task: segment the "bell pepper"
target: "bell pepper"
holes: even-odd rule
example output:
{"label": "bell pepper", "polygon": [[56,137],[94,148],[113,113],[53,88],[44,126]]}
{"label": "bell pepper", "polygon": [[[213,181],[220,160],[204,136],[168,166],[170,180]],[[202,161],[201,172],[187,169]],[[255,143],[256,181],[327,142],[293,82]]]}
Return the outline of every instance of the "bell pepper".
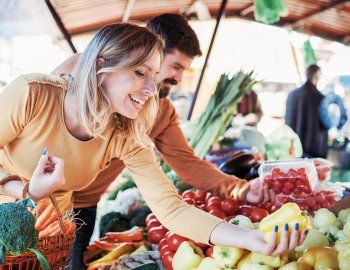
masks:
{"label": "bell pepper", "polygon": [[338,218],[342,223],[344,226],[347,220],[350,215],[350,208],[345,208],[347,209],[341,209],[343,210],[339,211],[338,216]]}
{"label": "bell pepper", "polygon": [[134,247],[132,244],[124,243],[126,244],[121,244],[113,250],[103,257],[97,260],[90,263],[89,262],[89,266],[93,266],[96,264],[103,263],[101,262],[111,261],[116,259],[125,254],[131,253],[134,249]]}
{"label": "bell pepper", "polygon": [[278,238],[278,243],[281,237],[281,233],[285,224],[288,223],[289,227],[289,235],[294,228],[296,223],[299,223],[299,230],[304,231],[302,230],[310,229],[309,221],[305,213],[301,211],[298,205],[294,203],[286,203],[279,209],[275,212],[266,217],[261,221],[259,225],[259,229],[265,233],[264,236],[265,241],[268,241],[271,233],[274,229],[276,225],[279,227]]}
{"label": "bell pepper", "polygon": [[274,268],[280,267],[288,262],[288,255],[280,255],[275,257],[271,256],[268,256],[261,254],[253,252],[252,253],[251,262],[258,263],[259,263],[270,266]]}
{"label": "bell pepper", "polygon": [[172,264],[173,270],[189,270],[193,268],[197,268],[200,264],[204,257],[204,256],[201,250],[193,244],[187,241],[183,241],[180,245],[173,258]]}
{"label": "bell pepper", "polygon": [[329,242],[327,238],[322,232],[315,230],[311,230],[302,244],[302,245],[299,246],[295,248],[295,251],[299,252],[297,253],[302,253],[307,249],[311,247],[316,247],[329,246]]}
{"label": "bell pepper", "polygon": [[340,270],[346,270],[350,269],[350,244],[347,244],[342,247],[339,252],[338,255],[339,266]]}
{"label": "bell pepper", "polygon": [[346,239],[336,241],[335,245],[334,246],[335,250],[338,252],[345,247],[350,246],[350,239],[344,238]]}
{"label": "bell pepper", "polygon": [[293,261],[294,262],[291,262],[282,266],[279,268],[277,269],[280,270],[300,270],[298,265],[297,262]]}
{"label": "bell pepper", "polygon": [[275,270],[270,266],[266,265],[257,263],[250,262],[250,263],[244,265],[241,269],[242,270]]}
{"label": "bell pepper", "polygon": [[218,265],[216,261],[212,258],[207,257],[203,259],[200,264],[196,270],[221,270],[221,269]]}
{"label": "bell pepper", "polygon": [[312,247],[308,249],[303,253],[303,261],[314,268],[314,270],[320,270],[325,268],[329,268],[335,270],[339,270],[338,257],[337,259],[338,254],[337,253],[333,248],[327,247]]}
{"label": "bell pepper", "polygon": [[221,268],[232,268],[244,254],[244,249],[234,247],[214,246],[213,253],[212,257],[213,257]]}
{"label": "bell pepper", "polygon": [[314,216],[313,221],[314,228],[319,229],[332,225],[336,222],[336,216],[326,208],[322,208],[316,211]]}
{"label": "bell pepper", "polygon": [[252,253],[250,252],[246,254],[241,257],[237,264],[237,266],[238,270],[241,270],[244,266],[245,265],[251,263],[251,259]]}
{"label": "bell pepper", "polygon": [[302,257],[298,259],[297,263],[300,269],[301,270],[313,270],[313,267],[307,264],[304,259],[303,257]]}

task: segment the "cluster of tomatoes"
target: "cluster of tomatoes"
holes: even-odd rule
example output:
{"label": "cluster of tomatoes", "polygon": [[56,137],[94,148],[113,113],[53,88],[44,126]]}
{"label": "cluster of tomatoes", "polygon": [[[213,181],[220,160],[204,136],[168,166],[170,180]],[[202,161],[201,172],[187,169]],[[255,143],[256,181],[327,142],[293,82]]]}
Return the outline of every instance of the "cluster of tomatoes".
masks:
{"label": "cluster of tomatoes", "polygon": [[279,168],[273,168],[270,174],[265,175],[264,180],[263,178],[264,183],[268,188],[273,190],[277,194],[290,195],[294,195],[299,196],[303,194],[311,194],[313,191],[309,180],[309,176],[306,169],[304,168],[295,169],[291,168],[286,173]]}
{"label": "cluster of tomatoes", "polygon": [[[271,210],[269,204],[267,208],[263,205],[256,206],[250,205],[242,205],[238,203],[239,202],[232,198],[227,198],[223,200],[209,192],[202,191],[198,190],[195,191],[191,190],[183,192],[182,197],[185,202],[213,215],[229,222],[233,218],[237,215],[244,215],[250,218],[252,222],[258,222],[268,215]],[[271,208],[274,206],[272,204]],[[278,209],[273,209],[274,211]]]}
{"label": "cluster of tomatoes", "polygon": [[337,198],[335,192],[328,190],[318,190],[320,191],[315,191],[310,194],[303,194],[299,196],[285,196],[281,195],[277,196],[277,201],[282,204],[288,203],[289,202],[293,202],[299,205],[300,209],[304,211],[309,211],[311,212],[319,210],[321,208],[328,208],[333,205],[337,202]]}

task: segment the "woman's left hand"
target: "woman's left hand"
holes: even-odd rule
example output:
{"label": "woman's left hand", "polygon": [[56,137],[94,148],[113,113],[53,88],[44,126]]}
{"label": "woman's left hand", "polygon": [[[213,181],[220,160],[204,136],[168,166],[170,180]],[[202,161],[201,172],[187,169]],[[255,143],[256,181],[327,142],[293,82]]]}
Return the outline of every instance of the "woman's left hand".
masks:
{"label": "woman's left hand", "polygon": [[267,186],[263,186],[258,177],[255,179],[250,181],[250,188],[247,194],[246,199],[248,202],[253,203],[265,203],[269,201],[274,201],[275,199],[275,193],[271,190],[269,190]]}

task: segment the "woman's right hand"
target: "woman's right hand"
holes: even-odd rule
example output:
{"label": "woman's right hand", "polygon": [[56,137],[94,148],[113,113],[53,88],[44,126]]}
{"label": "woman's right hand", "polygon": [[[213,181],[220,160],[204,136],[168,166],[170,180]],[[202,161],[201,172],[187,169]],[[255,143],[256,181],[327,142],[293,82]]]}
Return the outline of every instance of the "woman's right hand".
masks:
{"label": "woman's right hand", "polygon": [[[249,234],[247,242],[247,246],[246,248],[252,251],[269,256],[277,256],[281,254],[286,254],[294,249],[298,246],[302,244],[305,239],[308,232],[307,230],[300,232],[299,228],[293,227],[290,237],[288,231],[288,223],[281,228],[276,228],[270,235],[269,241],[267,243],[264,239],[264,234],[261,230],[257,229],[258,230],[252,230]],[[278,230],[281,230],[281,238],[279,243],[277,245],[277,240]]]}
{"label": "woman's right hand", "polygon": [[32,177],[31,177],[29,186],[28,193],[33,200],[37,201],[43,198],[47,197],[60,188],[65,184],[64,169],[64,161],[56,156],[50,156],[45,149],[33,173]]}

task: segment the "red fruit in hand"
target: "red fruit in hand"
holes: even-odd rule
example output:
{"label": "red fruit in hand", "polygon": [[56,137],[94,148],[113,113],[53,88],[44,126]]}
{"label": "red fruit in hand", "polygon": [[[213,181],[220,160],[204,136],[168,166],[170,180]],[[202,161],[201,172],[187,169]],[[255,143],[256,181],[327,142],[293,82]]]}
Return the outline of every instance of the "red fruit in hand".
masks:
{"label": "red fruit in hand", "polygon": [[191,205],[195,205],[196,203],[194,199],[190,198],[185,198],[183,199],[187,204]]}
{"label": "red fruit in hand", "polygon": [[179,235],[175,234],[170,234],[167,238],[167,242],[169,247],[172,251],[176,252],[178,248],[181,243],[188,240],[188,239]]}
{"label": "red fruit in hand", "polygon": [[207,192],[198,190],[194,193],[196,193],[196,197],[195,198],[196,202],[200,202],[204,203],[205,201],[206,196]]}
{"label": "red fruit in hand", "polygon": [[168,231],[165,227],[161,225],[161,226],[150,228],[148,232],[148,239],[151,243],[158,244],[165,236]]}
{"label": "red fruit in hand", "polygon": [[196,196],[196,193],[195,192],[191,190],[186,190],[188,191],[183,192],[182,197],[183,199],[188,198],[195,200]]}

